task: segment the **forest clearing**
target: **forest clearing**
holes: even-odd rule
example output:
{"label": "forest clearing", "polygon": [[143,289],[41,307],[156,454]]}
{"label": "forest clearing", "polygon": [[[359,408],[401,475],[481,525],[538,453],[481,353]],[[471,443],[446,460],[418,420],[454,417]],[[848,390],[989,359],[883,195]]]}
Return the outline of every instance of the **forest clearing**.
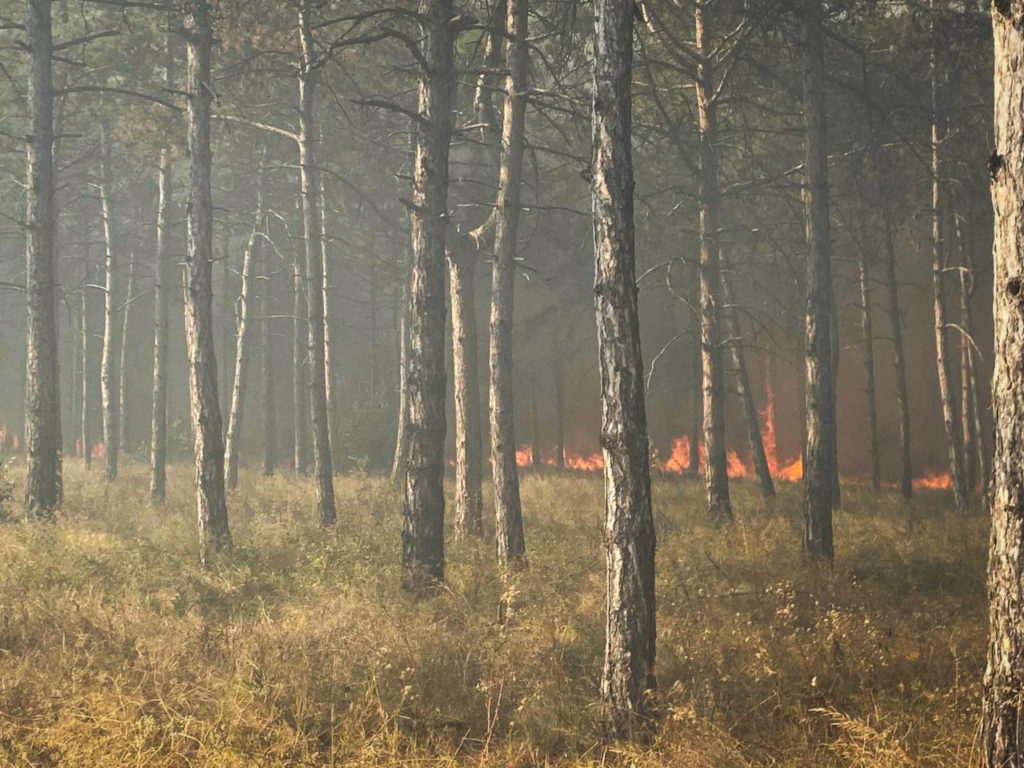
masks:
{"label": "forest clearing", "polygon": [[312,482],[245,475],[231,498],[235,551],[209,572],[195,562],[190,472],[173,466],[166,509],[150,507],[145,467],[129,464],[118,485],[107,485],[76,468],[67,473],[69,503],[54,526],[0,525],[0,764],[46,766],[685,766],[717,768],[748,766],[955,766],[968,764],[975,747],[986,637],[984,580],[987,524],[978,512],[964,519],[952,512],[948,493],[924,491],[908,503],[897,493],[850,487],[835,518],[838,546],[834,569],[801,566],[799,486],[782,486],[776,515],[765,515],[753,482],[735,484],[736,524],[723,534],[697,513],[701,488],[694,482],[665,477],[653,483],[659,545],[657,709],[663,716],[649,744],[609,745],[602,738],[598,683],[605,643],[601,476],[583,473],[530,472],[523,477],[523,501],[531,537],[530,566],[506,587],[511,608],[503,624],[496,615],[503,591],[491,544],[468,538],[449,547],[446,589],[430,601],[415,601],[399,588],[400,497],[385,479],[365,475],[338,478],[339,523],[327,532],[315,524]]}

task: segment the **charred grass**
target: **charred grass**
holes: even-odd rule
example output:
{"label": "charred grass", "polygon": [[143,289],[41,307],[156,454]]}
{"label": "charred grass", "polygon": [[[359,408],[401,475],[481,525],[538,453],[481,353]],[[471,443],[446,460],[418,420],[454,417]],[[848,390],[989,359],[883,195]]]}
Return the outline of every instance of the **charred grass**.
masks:
{"label": "charred grass", "polygon": [[[602,491],[600,475],[527,475],[522,483],[530,569],[503,585],[487,542],[449,542],[448,586],[436,598],[414,601],[399,589],[400,498],[384,479],[363,475],[338,478],[339,525],[325,533],[313,524],[311,483],[285,476],[265,479],[247,472],[229,501],[236,549],[209,571],[198,568],[190,469],[173,468],[166,508],[150,505],[145,467],[129,465],[116,485],[73,466],[66,471],[67,505],[53,524],[0,523],[0,765],[23,766],[684,766],[723,768],[746,766],[957,766],[971,763],[984,659],[986,520],[952,515],[945,495],[921,493],[911,502],[850,487],[836,516],[837,560],[832,570],[804,564],[799,548],[799,489],[784,485],[773,513],[764,512],[753,484],[734,483],[736,523],[722,532],[705,523],[698,484],[660,478],[655,489],[658,536],[658,719],[646,744],[610,746],[602,742],[597,687],[603,655]],[[496,617],[502,598],[513,607],[503,624]]]}

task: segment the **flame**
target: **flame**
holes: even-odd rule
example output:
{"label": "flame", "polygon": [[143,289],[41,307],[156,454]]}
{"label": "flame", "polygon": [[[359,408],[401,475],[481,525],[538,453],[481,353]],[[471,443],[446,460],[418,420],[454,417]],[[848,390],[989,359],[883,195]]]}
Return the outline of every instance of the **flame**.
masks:
{"label": "flame", "polygon": [[566,454],[565,461],[567,467],[580,471],[598,471],[604,469],[604,460],[602,454],[600,452],[587,455],[582,455]]}
{"label": "flame", "polygon": [[660,466],[663,471],[677,474],[681,474],[685,471],[689,469],[691,441],[689,435],[673,438],[671,452],[669,456]]}
{"label": "flame", "polygon": [[939,472],[929,473],[913,480],[913,487],[918,489],[939,490],[949,490],[952,486],[950,472],[945,472]]}
{"label": "flame", "polygon": [[801,481],[803,477],[803,465],[802,456],[798,456],[797,458],[791,461],[782,467],[773,472],[773,476],[783,481],[796,483]]}
{"label": "flame", "polygon": [[529,445],[521,445],[516,450],[516,464],[520,467],[528,467],[532,465],[532,447]]}
{"label": "flame", "polygon": [[105,445],[102,441],[98,441],[100,442],[95,443],[92,449],[92,457],[95,459],[100,459],[104,458],[105,454]]}

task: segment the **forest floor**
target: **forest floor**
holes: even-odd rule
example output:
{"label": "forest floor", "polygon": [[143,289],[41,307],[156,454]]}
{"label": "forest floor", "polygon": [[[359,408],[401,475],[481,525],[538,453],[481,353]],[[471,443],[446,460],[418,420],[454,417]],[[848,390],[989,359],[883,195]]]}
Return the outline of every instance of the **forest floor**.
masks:
{"label": "forest floor", "polygon": [[[958,519],[944,494],[921,492],[912,502],[850,486],[835,521],[836,561],[833,571],[805,566],[800,555],[798,486],[783,485],[775,514],[764,514],[754,484],[734,483],[737,523],[723,532],[705,524],[699,484],[666,479],[656,481],[659,723],[647,745],[611,747],[602,744],[598,703],[604,636],[601,475],[525,475],[522,489],[530,567],[504,589],[487,542],[453,542],[448,548],[448,584],[442,595],[416,602],[399,590],[400,498],[384,479],[368,476],[338,477],[339,525],[324,533],[313,524],[311,482],[246,474],[229,500],[235,551],[209,572],[199,568],[190,467],[173,467],[166,510],[149,505],[146,468],[130,464],[113,486],[75,466],[66,469],[66,507],[55,524],[0,524],[0,765],[7,766],[561,766],[633,765],[726,768],[737,766],[958,766],[971,764],[985,651],[987,521],[980,515]],[[514,608],[504,624],[496,621],[503,590]]]}

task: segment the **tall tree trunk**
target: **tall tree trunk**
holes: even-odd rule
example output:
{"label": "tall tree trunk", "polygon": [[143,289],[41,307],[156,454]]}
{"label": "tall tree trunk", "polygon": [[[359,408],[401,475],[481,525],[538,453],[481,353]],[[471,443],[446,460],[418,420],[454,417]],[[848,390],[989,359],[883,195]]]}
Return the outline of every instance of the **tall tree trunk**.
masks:
{"label": "tall tree trunk", "polygon": [[913,481],[911,456],[909,403],[903,340],[903,329],[902,318],[899,302],[899,288],[897,280],[896,265],[895,233],[890,214],[885,210],[883,214],[886,257],[885,261],[894,372],[896,383],[896,393],[899,429],[900,465],[900,486],[902,495],[910,499],[913,492]]}
{"label": "tall tree trunk", "polygon": [[185,268],[185,321],[189,368],[189,388],[194,449],[201,562],[208,565],[216,553],[229,549],[231,545],[224,481],[224,452],[222,418],[218,398],[217,369],[214,348],[212,272],[213,256],[213,209],[211,189],[212,157],[210,144],[211,76],[213,34],[209,0],[185,0],[185,34],[188,46],[188,144],[190,159],[189,197],[187,206],[188,244]]}
{"label": "tall tree trunk", "polygon": [[241,272],[241,285],[236,307],[236,343],[228,425],[226,435],[225,466],[226,484],[229,489],[237,488],[242,423],[247,386],[249,353],[251,343],[255,277],[260,261],[260,252],[262,248],[262,237],[259,230],[263,223],[262,166],[266,158],[264,152],[257,178],[257,202],[252,227],[243,257]]}
{"label": "tall tree trunk", "polygon": [[454,5],[452,0],[420,0],[419,12],[423,18],[422,54],[428,66],[420,75],[418,94],[419,125],[414,168],[412,222],[412,258],[408,300],[408,341],[406,375],[407,401],[407,455],[405,465],[405,499],[402,538],[403,586],[414,593],[440,584],[444,578],[444,466],[446,370],[444,361],[445,339],[445,236],[448,213],[449,158],[455,77],[454,56]]}
{"label": "tall tree trunk", "polygon": [[941,88],[938,55],[939,42],[936,16],[939,12],[933,0],[930,4],[931,16],[930,28],[932,36],[930,57],[932,126],[931,124],[931,212],[932,234],[934,327],[939,385],[949,462],[951,482],[956,509],[961,514],[967,514],[967,504],[960,427],[952,386],[946,328],[948,324],[945,295],[945,279],[946,261],[944,237],[944,204],[941,149],[942,137],[940,94]]}
{"label": "tall tree trunk", "polygon": [[100,187],[104,252],[104,325],[100,380],[103,417],[102,422],[105,468],[107,481],[114,481],[118,476],[119,440],[118,418],[119,414],[118,395],[115,379],[115,364],[116,260],[112,228],[111,193],[111,151],[109,138],[104,128],[101,140],[101,174],[102,178]]}
{"label": "tall tree trunk", "polygon": [[973,290],[973,260],[965,243],[961,217],[954,211],[953,224],[959,258],[960,338],[959,337],[961,395],[960,399],[961,433],[963,437],[963,453],[966,490],[968,494],[976,490],[983,467],[980,445],[980,431],[975,428],[978,421],[976,388],[972,345],[974,341],[972,302]]}
{"label": "tall tree trunk", "polygon": [[154,293],[154,332],[152,413],[150,454],[151,470],[150,490],[152,501],[157,504],[163,504],[166,495],[167,419],[169,310],[171,291],[175,273],[175,260],[169,247],[169,217],[171,213],[172,163],[169,150],[165,148],[160,150],[158,173],[158,190],[156,232],[156,283]]}
{"label": "tall tree trunk", "polygon": [[[235,347],[234,331],[235,327],[233,307],[232,270],[231,234],[227,226],[223,226],[221,235],[222,247],[222,255],[220,260],[221,270],[221,294],[220,298],[221,338],[220,358],[225,361],[232,360]],[[231,382],[228,376],[223,376],[220,382],[220,405],[222,413],[227,412],[230,406]]]}
{"label": "tall tree trunk", "polygon": [[[176,277],[176,260],[170,247],[170,218],[173,214],[172,199],[173,166],[170,149],[166,147],[160,150],[158,165],[156,236],[156,262],[154,296],[154,321],[153,376],[150,459],[151,467],[150,496],[154,504],[163,504],[166,496],[168,355],[169,351],[169,313],[172,287]],[[178,40],[172,32],[172,21],[168,15],[165,42],[165,86],[169,91],[176,87],[174,50]]]}
{"label": "tall tree trunk", "polygon": [[27,201],[27,363],[25,429],[27,460],[25,506],[29,517],[47,517],[63,501],[57,314],[57,272],[54,156],[51,0],[29,0],[28,37],[30,50],[28,99],[33,129],[27,145],[28,196]]}
{"label": "tall tree trunk", "polygon": [[813,558],[833,560],[832,510],[835,476],[834,435],[835,425],[832,344],[832,291],[827,150],[822,21],[822,0],[805,0],[803,16],[804,34],[804,109],[806,125],[805,200],[809,252],[806,282],[807,306],[805,327],[806,373],[805,407],[806,441],[804,452],[804,549]]}
{"label": "tall tree trunk", "polygon": [[306,317],[305,268],[304,257],[296,253],[293,260],[292,280],[293,296],[293,337],[292,372],[293,406],[293,469],[298,476],[308,473],[309,459],[309,429],[308,356],[308,323]]}
{"label": "tall tree trunk", "polygon": [[[475,296],[475,278],[479,243],[450,230],[453,241],[448,250],[448,267],[452,320],[453,374],[454,378],[456,490],[455,528],[456,534],[483,535],[483,506],[482,495],[483,455],[479,381],[477,320]],[[473,113],[479,132],[479,144],[473,144],[473,161],[489,175],[497,168],[497,146],[500,140],[499,121],[493,108],[493,91],[498,87],[503,47],[506,6],[502,0],[492,8],[485,45],[482,72],[478,77],[474,94]]]}
{"label": "tall tree trunk", "polygon": [[840,358],[840,345],[838,315],[836,303],[833,298],[830,325],[830,347],[832,394],[832,408],[833,420],[831,461],[832,471],[832,501],[833,509],[840,509],[842,498],[839,463],[838,422],[838,389]]}
{"label": "tall tree trunk", "polygon": [[478,373],[474,275],[477,257],[475,249],[449,249],[448,259],[453,349],[456,443],[455,531],[464,535],[483,536],[482,459],[482,442],[480,418],[480,398]]}
{"label": "tall tree trunk", "polygon": [[321,526],[333,525],[337,518],[335,502],[328,402],[326,388],[324,273],[324,256],[321,246],[321,213],[318,201],[320,186],[316,152],[315,107],[315,90],[318,74],[314,59],[311,16],[313,0],[301,0],[299,8],[299,33],[301,45],[301,57],[299,79],[299,132],[300,180],[303,214],[306,269],[310,411],[313,441],[313,456],[318,516]]}
{"label": "tall tree trunk", "polygon": [[128,341],[131,328],[130,323],[133,303],[135,295],[135,256],[134,251],[130,251],[129,255],[127,283],[125,300],[122,305],[122,323],[119,354],[118,395],[119,412],[118,416],[119,430],[119,445],[122,451],[128,451],[130,444],[130,435],[127,408],[127,373]]}
{"label": "tall tree trunk", "polygon": [[88,470],[92,467],[92,438],[90,412],[91,391],[90,382],[90,343],[91,331],[89,321],[89,303],[88,299],[89,267],[87,262],[83,270],[83,289],[81,297],[80,318],[80,341],[82,360],[82,369],[81,386],[79,394],[81,400],[80,411],[81,421],[79,427],[80,440],[82,447],[83,466]]}
{"label": "tall tree trunk", "polygon": [[881,475],[879,454],[876,397],[874,353],[874,337],[872,319],[870,267],[866,250],[862,248],[859,254],[859,271],[863,364],[865,377],[865,403],[869,442],[870,475],[872,489],[877,492],[881,489]]}
{"label": "tall tree trunk", "polygon": [[[71,426],[70,430],[72,455],[77,458],[81,458],[81,439],[78,426],[81,422],[81,409],[82,401],[80,396],[84,374],[82,342],[82,330],[83,316],[80,302],[77,307],[71,309],[73,320],[73,356],[72,363],[73,367],[70,390],[70,398]],[[87,291],[87,274],[83,266],[82,294]],[[65,456],[68,448],[65,447]]]}
{"label": "tall tree trunk", "polygon": [[554,359],[552,366],[554,381],[555,427],[556,432],[555,447],[555,464],[558,469],[565,469],[565,412],[564,389],[564,373],[562,355],[561,334],[555,333]]}
{"label": "tall tree trunk", "polygon": [[1024,432],[1024,366],[1020,365],[1024,335],[1024,176],[1024,83],[1020,69],[1024,56],[1024,9],[1020,2],[992,4],[995,51],[995,145],[989,163],[994,220],[994,373],[992,389],[995,429],[991,499],[991,527],[988,584],[990,623],[982,708],[981,757],[985,768],[1018,768],[1024,764],[1024,742],[1021,735],[1021,723],[1024,718],[1024,636],[1021,617],[1024,612],[1024,595],[1020,586],[1024,578],[1024,463],[1021,459],[1021,436]]}
{"label": "tall tree trunk", "polygon": [[531,464],[534,469],[539,469],[542,465],[541,445],[540,432],[540,417],[538,403],[537,380],[537,374],[536,363],[530,372],[530,398],[531,420]]}
{"label": "tall tree trunk", "polygon": [[695,478],[701,475],[704,415],[703,378],[703,350],[701,328],[701,315],[699,311],[700,297],[700,267],[698,262],[694,269],[691,300],[693,307],[698,308],[693,314],[693,326],[691,330],[690,385],[690,431],[688,474]]}
{"label": "tall tree trunk", "polygon": [[408,311],[408,277],[406,277],[400,296],[400,304],[395,317],[396,322],[397,372],[397,400],[396,407],[397,419],[395,445],[390,476],[391,483],[404,486],[407,449],[407,361],[408,339],[407,323]]}
{"label": "tall tree trunk", "polygon": [[651,501],[649,457],[635,265],[633,205],[634,184],[631,153],[631,84],[634,4],[632,0],[596,0],[593,84],[593,137],[592,190],[595,248],[595,297],[602,390],[602,448],[605,466],[606,640],[601,689],[609,732],[615,738],[627,738],[643,728],[648,714],[648,691],[654,688],[655,633],[655,532]]}
{"label": "tall tree trunk", "polygon": [[744,406],[744,421],[756,475],[758,479],[766,510],[770,512],[774,510],[775,489],[761,432],[758,413],[747,367],[743,336],[728,279],[723,274],[721,280],[722,294],[725,304],[725,317],[736,374],[737,391]]}
{"label": "tall tree trunk", "polygon": [[[324,350],[325,392],[327,403],[327,415],[329,440],[332,447],[332,458],[337,446],[334,438],[338,433],[337,425],[338,411],[335,399],[335,381],[333,321],[333,312],[331,296],[331,276],[326,219],[326,203],[325,182],[321,177],[319,184],[318,206],[321,213],[320,222],[323,281],[324,331]],[[320,136],[322,144],[322,130]]]}
{"label": "tall tree trunk", "polygon": [[273,330],[271,322],[272,308],[272,286],[271,273],[268,272],[263,281],[259,299],[261,342],[263,445],[263,464],[262,471],[264,476],[270,476],[275,473],[277,464],[277,422],[274,398],[275,383],[273,353]]}
{"label": "tall tree trunk", "polygon": [[697,72],[697,100],[699,120],[699,136],[700,180],[698,196],[700,227],[700,297],[703,401],[703,433],[707,463],[705,478],[708,513],[713,523],[720,525],[732,520],[725,440],[725,394],[720,314],[722,289],[719,237],[720,207],[717,154],[717,122],[710,37],[703,3],[697,2],[694,12],[698,59]]}
{"label": "tall tree trunk", "polygon": [[495,505],[497,554],[500,567],[525,565],[525,543],[519,487],[513,408],[513,326],[515,263],[520,212],[522,162],[525,143],[525,119],[529,57],[527,43],[528,21],[528,0],[508,0],[506,31],[508,38],[506,93],[503,117],[499,187],[495,208],[495,255],[492,269],[489,366],[489,396],[491,456]]}

